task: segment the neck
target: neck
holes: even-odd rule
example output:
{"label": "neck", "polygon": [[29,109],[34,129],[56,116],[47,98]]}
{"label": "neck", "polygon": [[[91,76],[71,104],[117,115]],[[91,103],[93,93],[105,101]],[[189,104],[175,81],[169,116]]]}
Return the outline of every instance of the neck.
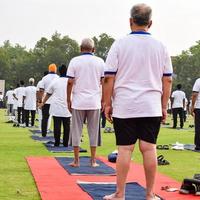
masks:
{"label": "neck", "polygon": [[148,27],[146,26],[132,26],[131,29],[133,32],[143,31],[144,32],[148,32]]}

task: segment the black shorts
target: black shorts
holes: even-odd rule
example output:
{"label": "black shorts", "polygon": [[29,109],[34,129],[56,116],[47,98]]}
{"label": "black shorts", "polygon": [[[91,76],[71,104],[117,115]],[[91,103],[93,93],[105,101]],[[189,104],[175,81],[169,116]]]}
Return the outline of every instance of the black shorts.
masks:
{"label": "black shorts", "polygon": [[136,143],[137,139],[145,141],[154,144],[156,144],[157,138],[160,128],[161,121],[161,117],[146,117],[142,118],[128,118],[124,119],[120,118],[113,118],[113,122],[115,131],[116,139],[116,144],[119,145],[131,145]]}

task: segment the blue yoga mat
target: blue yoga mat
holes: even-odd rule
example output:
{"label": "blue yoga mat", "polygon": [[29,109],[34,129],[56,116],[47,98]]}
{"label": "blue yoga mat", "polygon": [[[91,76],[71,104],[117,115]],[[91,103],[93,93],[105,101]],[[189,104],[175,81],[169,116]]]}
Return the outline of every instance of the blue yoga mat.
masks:
{"label": "blue yoga mat", "polygon": [[[83,183],[79,182],[78,185],[86,192],[91,196],[93,200],[102,200],[102,198],[106,195],[108,195],[114,193],[116,190],[116,184],[104,183],[106,184],[98,183]],[[132,183],[127,183],[126,186],[125,200],[146,200],[145,195],[145,188],[142,187],[142,186],[135,182],[130,182]],[[160,198],[161,200],[163,199],[161,198]]]}
{"label": "blue yoga mat", "polygon": [[[28,130],[34,134],[41,134],[41,131],[39,130],[30,129]],[[47,135],[51,133],[53,133],[53,131],[49,131],[47,134]]]}
{"label": "blue yoga mat", "polygon": [[[59,153],[72,152],[73,154],[73,148],[72,146],[64,147],[61,143],[59,147],[55,147],[54,144],[54,142],[50,141],[46,143],[44,143],[44,144],[48,151],[52,152],[53,153]],[[87,150],[80,148],[79,152],[87,152]]]}
{"label": "blue yoga mat", "polygon": [[80,167],[73,167],[69,166],[69,163],[73,162],[73,158],[69,157],[56,157],[56,159],[59,163],[69,174],[74,175],[115,175],[116,172],[115,171],[113,168],[107,165],[103,162],[97,159],[96,162],[101,166],[97,167],[91,167],[90,164],[90,157],[83,156],[81,157],[80,158]]}
{"label": "blue yoga mat", "polygon": [[54,140],[54,136],[49,136],[43,137],[36,135],[31,135],[31,138],[34,140],[39,141],[46,142],[50,141],[54,143],[55,139]]}

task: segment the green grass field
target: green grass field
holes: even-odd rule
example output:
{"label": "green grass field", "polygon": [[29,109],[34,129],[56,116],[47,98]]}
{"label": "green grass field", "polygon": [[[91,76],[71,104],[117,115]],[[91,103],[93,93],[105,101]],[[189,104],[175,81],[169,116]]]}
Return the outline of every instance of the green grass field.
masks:
{"label": "green grass field", "polygon": [[[13,128],[11,123],[6,123],[5,111],[0,109],[0,200],[13,200],[17,199],[24,200],[39,200],[40,198],[30,171],[25,159],[26,156],[65,156],[68,154],[61,153],[57,154],[49,153],[42,144],[31,139],[29,130],[25,128]],[[161,173],[165,174],[179,181],[186,177],[192,177],[196,173],[200,173],[200,153],[188,151],[162,150],[158,150],[158,155],[162,154],[170,163],[170,165],[163,166],[159,166],[158,169]],[[193,143],[194,129],[184,130],[175,130],[168,128],[161,128],[160,135],[159,134],[158,144],[171,144],[177,141],[181,143]],[[102,133],[103,146],[98,148],[98,155],[106,156],[114,150],[116,150],[114,134]],[[134,162],[142,162],[137,145],[133,157]],[[88,149],[88,139],[85,128],[84,130],[84,141],[82,147]],[[172,124],[170,117],[167,121]],[[185,125],[186,129],[189,123],[188,121]],[[192,123],[192,117],[189,122]],[[89,155],[87,153],[80,155]],[[73,155],[69,153],[68,155]]]}

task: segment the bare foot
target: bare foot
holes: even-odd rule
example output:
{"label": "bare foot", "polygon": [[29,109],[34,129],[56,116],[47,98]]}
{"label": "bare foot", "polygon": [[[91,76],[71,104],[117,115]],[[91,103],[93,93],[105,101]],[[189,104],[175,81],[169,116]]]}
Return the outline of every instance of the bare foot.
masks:
{"label": "bare foot", "polygon": [[80,167],[79,163],[73,162],[69,164],[69,166],[74,167]]}
{"label": "bare foot", "polygon": [[154,195],[147,195],[146,200],[160,200],[160,198]]}
{"label": "bare foot", "polygon": [[91,162],[91,167],[100,167],[98,166],[100,165],[95,162]]}
{"label": "bare foot", "polygon": [[107,195],[103,197],[103,200],[125,200],[125,197],[117,197],[119,196],[115,193],[112,194],[108,195]]}

